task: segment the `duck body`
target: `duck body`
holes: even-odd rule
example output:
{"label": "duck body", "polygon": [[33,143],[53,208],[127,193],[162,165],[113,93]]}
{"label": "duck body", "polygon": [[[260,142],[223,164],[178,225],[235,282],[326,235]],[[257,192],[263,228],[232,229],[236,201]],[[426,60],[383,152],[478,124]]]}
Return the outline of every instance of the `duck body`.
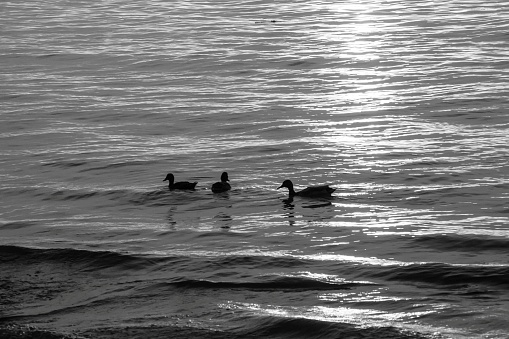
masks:
{"label": "duck body", "polygon": [[229,181],[227,172],[223,172],[221,176],[220,182],[217,182],[212,185],[211,189],[213,193],[218,193],[225,192],[231,189],[231,185],[227,182]]}
{"label": "duck body", "polygon": [[179,190],[194,190],[197,184],[197,182],[189,182],[185,181],[179,182],[175,182],[174,176],[172,173],[168,173],[164,180],[162,181],[169,181],[169,189],[172,190],[178,189]]}
{"label": "duck body", "polygon": [[279,189],[284,187],[288,188],[290,198],[296,196],[309,197],[330,197],[331,195],[336,189],[332,188],[328,185],[316,186],[311,186],[304,189],[300,191],[295,191],[293,184],[290,180],[285,180],[281,186],[277,188]]}

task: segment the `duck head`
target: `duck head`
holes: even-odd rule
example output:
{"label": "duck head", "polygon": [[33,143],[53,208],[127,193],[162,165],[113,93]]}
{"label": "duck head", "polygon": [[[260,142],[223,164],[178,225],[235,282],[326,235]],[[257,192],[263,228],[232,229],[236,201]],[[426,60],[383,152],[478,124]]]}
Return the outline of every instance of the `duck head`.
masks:
{"label": "duck head", "polygon": [[169,181],[170,185],[174,182],[174,175],[172,173],[168,173],[164,180],[162,181]]}
{"label": "duck head", "polygon": [[280,187],[277,188],[279,189],[284,187],[288,188],[289,191],[291,195],[296,193],[295,192],[293,186],[293,184],[291,180],[284,180],[284,181]]}
{"label": "duck head", "polygon": [[227,172],[223,172],[221,176],[221,182],[225,182],[229,181],[228,174]]}

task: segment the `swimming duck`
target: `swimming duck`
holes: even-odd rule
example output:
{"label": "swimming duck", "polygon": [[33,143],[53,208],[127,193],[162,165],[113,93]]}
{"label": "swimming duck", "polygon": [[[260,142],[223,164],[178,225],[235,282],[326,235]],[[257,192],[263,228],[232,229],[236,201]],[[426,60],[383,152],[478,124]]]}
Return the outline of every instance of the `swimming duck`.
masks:
{"label": "swimming duck", "polygon": [[217,182],[213,184],[211,188],[212,192],[217,193],[224,192],[230,190],[231,188],[230,184],[227,182],[229,181],[227,172],[223,172],[221,176],[220,182]]}
{"label": "swimming duck", "polygon": [[164,180],[162,181],[169,181],[169,189],[172,190],[176,189],[183,190],[194,190],[196,185],[197,185],[197,182],[189,182],[185,181],[181,182],[174,182],[174,176],[172,173],[168,173]]}
{"label": "swimming duck", "polygon": [[300,191],[296,192],[293,187],[293,184],[291,180],[285,180],[282,184],[278,189],[285,187],[288,188],[290,197],[298,196],[307,197],[330,197],[331,195],[336,189],[332,188],[327,185],[319,186],[314,186],[308,187]]}

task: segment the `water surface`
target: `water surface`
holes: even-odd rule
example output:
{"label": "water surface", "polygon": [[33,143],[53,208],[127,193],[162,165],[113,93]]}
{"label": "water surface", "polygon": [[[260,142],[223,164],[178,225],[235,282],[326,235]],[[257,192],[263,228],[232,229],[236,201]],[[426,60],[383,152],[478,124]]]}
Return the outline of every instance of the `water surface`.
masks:
{"label": "water surface", "polygon": [[[121,0],[95,3],[58,1],[5,2],[1,11],[0,154],[0,228],[2,320],[58,331],[105,336],[105,328],[115,331],[138,329],[148,337],[167,335],[241,337],[409,337],[505,338],[509,335],[508,197],[508,58],[509,6],[503,1],[346,1],[274,1],[149,1],[131,4]],[[328,183],[337,189],[332,199],[287,199],[286,191],[276,189],[284,179],[292,179],[297,188]],[[162,180],[169,171],[179,180],[199,181],[196,191],[170,191]],[[212,194],[210,187],[226,169],[234,189],[224,194]]]}

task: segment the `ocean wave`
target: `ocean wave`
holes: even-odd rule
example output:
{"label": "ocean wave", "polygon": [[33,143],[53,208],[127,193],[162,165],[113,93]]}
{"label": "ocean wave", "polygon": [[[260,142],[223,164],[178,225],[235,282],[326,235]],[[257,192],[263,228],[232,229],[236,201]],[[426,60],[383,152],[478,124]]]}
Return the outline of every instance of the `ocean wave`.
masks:
{"label": "ocean wave", "polygon": [[445,235],[426,235],[415,238],[414,243],[421,246],[426,246],[444,251],[461,251],[477,253],[480,251],[502,251],[505,253],[509,245],[509,239],[498,237],[499,238],[491,237],[468,236],[453,234],[447,234]]}
{"label": "ocean wave", "polygon": [[[1,338],[24,339],[70,339],[93,338],[136,338],[140,337],[181,339],[187,338],[220,339],[290,338],[345,338],[358,339],[365,338],[396,339],[418,339],[431,338],[409,331],[403,331],[393,327],[377,327],[359,328],[349,324],[331,323],[316,320],[288,318],[262,317],[257,320],[254,325],[226,330],[201,328],[193,326],[176,326],[168,325],[160,326],[153,324],[149,326],[125,326],[93,328],[71,334],[45,330],[32,326],[24,326],[12,324],[0,326],[0,334]],[[440,338],[437,334],[432,338]]]}
{"label": "ocean wave", "polygon": [[[209,192],[208,187],[200,187],[194,191],[177,191],[169,192],[167,184],[163,184],[157,189],[152,188],[126,187],[113,186],[115,187],[85,186],[71,185],[67,186],[51,183],[52,184],[20,187],[17,188],[11,187],[1,189],[2,194],[13,196],[22,196],[32,200],[35,196],[42,201],[57,202],[80,201],[85,201],[89,200],[99,202],[101,205],[105,201],[110,201],[125,205],[152,206],[177,205],[187,204],[192,201],[204,198],[203,192]],[[181,199],[184,194],[187,199]]]}
{"label": "ocean wave", "polygon": [[247,270],[288,269],[307,264],[299,259],[265,257],[231,256],[211,258],[207,257],[185,256],[180,255],[159,257],[104,251],[93,251],[80,249],[58,248],[46,249],[4,245],[0,245],[0,264],[5,263],[21,267],[32,264],[71,264],[74,271],[79,272],[125,274],[142,276],[148,272],[158,271],[154,276],[155,282],[147,287],[152,292],[161,289],[173,288],[210,289],[233,289],[275,291],[338,290],[373,284],[369,282],[348,281],[335,276],[314,275],[307,272],[254,275],[239,277],[239,273]]}
{"label": "ocean wave", "polygon": [[369,338],[416,339],[427,338],[420,334],[413,332],[401,330],[393,327],[360,327],[350,324],[335,322],[329,322],[318,320],[302,318],[270,317],[259,317],[256,321],[252,321],[248,326],[237,332],[243,337],[268,338],[304,338],[308,339],[313,338]]}
{"label": "ocean wave", "polygon": [[106,251],[93,251],[78,249],[72,249],[66,248],[60,249],[52,248],[54,249],[31,248],[18,246],[4,245],[0,245],[0,264],[3,262],[14,263],[21,265],[37,262],[73,263],[76,270],[87,271],[94,271],[109,268],[114,268],[118,270],[129,270],[144,269],[157,263],[158,259]]}
{"label": "ocean wave", "polygon": [[381,270],[373,271],[364,271],[365,276],[375,278],[382,278],[389,281],[401,281],[432,284],[442,286],[478,284],[505,287],[509,287],[509,266],[473,265],[453,265],[441,263],[418,263],[404,266],[385,267]]}
{"label": "ocean wave", "polygon": [[264,269],[279,268],[281,269],[298,267],[304,265],[308,262],[307,260],[288,256],[270,256],[248,255],[235,254],[237,255],[223,256],[211,259],[208,259],[208,265],[215,268],[232,267],[248,267],[256,269]]}
{"label": "ocean wave", "polygon": [[9,339],[80,339],[85,338],[80,336],[63,333],[59,333],[55,331],[51,331],[27,325],[23,326],[15,324],[10,324],[4,325],[0,324],[0,338]]}
{"label": "ocean wave", "polygon": [[[458,265],[442,263],[416,263],[401,265],[388,265],[380,266],[364,265],[360,266],[356,263],[342,263],[335,269],[329,266],[330,272],[337,271],[336,275],[329,276],[313,275],[306,271],[313,262],[309,260],[287,257],[245,256],[239,255],[209,257],[211,256],[188,255],[184,253],[162,256],[122,253],[110,251],[93,251],[81,249],[57,248],[46,249],[4,245],[0,245],[0,264],[7,263],[20,265],[31,264],[35,262],[48,263],[71,263],[78,272],[99,272],[104,270],[134,274],[142,274],[146,272],[156,270],[163,276],[168,276],[166,283],[175,287],[229,289],[290,290],[323,290],[346,289],[362,285],[383,284],[390,281],[399,281],[430,284],[447,287],[453,285],[461,286],[474,285],[497,286],[503,288],[509,287],[509,265]],[[277,274],[253,275],[249,278],[238,278],[236,271],[243,272],[247,270],[282,270]]]}
{"label": "ocean wave", "polygon": [[[167,187],[163,187],[159,190],[150,190],[144,191],[127,188],[114,188],[106,189],[98,187],[78,187],[72,186],[68,188],[40,187],[36,187],[23,189],[13,190],[10,193],[18,195],[26,194],[37,197],[44,201],[85,201],[91,199],[97,201],[102,201],[106,200],[126,204],[150,206],[161,206],[169,204],[166,198],[170,197]],[[173,204],[185,203],[178,199],[174,199]],[[185,202],[189,202],[188,198]]]}
{"label": "ocean wave", "polygon": [[[237,255],[212,257],[195,253],[180,252],[175,254],[157,255],[122,253],[111,251],[97,251],[82,249],[60,248],[39,248],[8,245],[0,245],[0,264],[5,263],[14,264],[22,266],[27,264],[40,263],[72,263],[75,270],[91,272],[106,270],[114,270],[134,274],[138,273],[142,274],[149,270],[157,270],[163,274],[169,272],[188,277],[183,280],[179,278],[175,281],[176,285],[202,286],[215,285],[213,281],[200,281],[201,277],[217,276],[223,270],[237,270],[253,269],[257,270],[276,269],[289,269],[299,267],[306,264],[306,261],[298,258],[284,257]],[[289,278],[283,278],[274,284],[280,286],[291,285]],[[296,283],[305,286],[306,282],[298,281]],[[216,286],[222,285],[219,282]],[[248,282],[245,286],[251,285]]]}
{"label": "ocean wave", "polygon": [[365,285],[365,283],[351,282],[325,282],[310,278],[295,276],[275,276],[271,277],[263,276],[264,277],[259,277],[260,281],[222,281],[200,280],[183,280],[169,284],[179,287],[192,288],[217,289],[235,289],[258,290],[276,291],[289,290],[293,291],[312,290],[336,290],[349,289],[356,286]]}

